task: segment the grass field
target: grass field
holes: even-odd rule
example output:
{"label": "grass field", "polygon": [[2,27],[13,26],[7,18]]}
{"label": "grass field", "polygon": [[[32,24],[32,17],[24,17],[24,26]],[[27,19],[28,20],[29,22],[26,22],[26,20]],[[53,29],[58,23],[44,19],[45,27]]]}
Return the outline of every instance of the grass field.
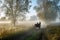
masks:
{"label": "grass field", "polygon": [[[17,33],[21,33],[26,32],[22,37],[26,39],[24,40],[35,40],[39,39],[40,35],[41,32],[39,32],[43,30],[34,28],[34,26],[32,26],[36,23],[32,22],[34,23],[26,23],[22,24],[22,23],[17,25],[14,27],[13,25],[9,24],[0,24],[0,38],[7,37],[10,35],[11,37],[11,35],[15,35]],[[57,25],[55,25],[51,26],[53,25],[48,25],[47,28],[46,27],[44,31],[46,31],[44,33],[48,39],[49,40],[60,40],[60,25],[55,26]]]}
{"label": "grass field", "polygon": [[18,33],[16,32],[21,32],[29,30],[31,27],[30,25],[29,27],[25,25],[16,25],[15,27],[11,25],[7,24],[0,24],[0,38],[4,37],[2,36],[7,36],[11,34]]}
{"label": "grass field", "polygon": [[56,24],[54,25],[53,23],[52,25],[48,25],[46,29],[45,33],[48,38],[48,40],[60,40],[60,25]]}

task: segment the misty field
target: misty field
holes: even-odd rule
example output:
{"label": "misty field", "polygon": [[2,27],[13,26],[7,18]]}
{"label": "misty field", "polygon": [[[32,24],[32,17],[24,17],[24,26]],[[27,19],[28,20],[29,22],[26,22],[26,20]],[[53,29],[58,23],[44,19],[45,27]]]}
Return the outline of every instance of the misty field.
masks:
{"label": "misty field", "polygon": [[[49,25],[45,28],[38,29],[34,27],[34,24],[37,22],[23,22],[25,23],[19,22],[21,23],[16,23],[18,24],[14,27],[13,25],[9,24],[0,24],[0,39],[6,37],[8,38],[10,35],[12,37],[13,34],[13,38],[15,35],[19,36],[17,37],[16,38],[18,38],[18,39],[15,39],[14,37],[14,39],[15,40],[19,40],[20,36],[21,39],[20,40],[41,40],[40,39],[41,34],[40,36],[41,32],[43,32],[43,34],[45,34],[48,40],[60,40],[59,37],[60,39],[60,25],[56,26],[57,25],[53,26]],[[13,40],[12,38],[8,40]]]}
{"label": "misty field", "polygon": [[13,34],[19,32],[27,31],[31,28],[32,28],[35,22],[30,23],[32,22],[21,22],[19,23],[14,27],[12,24],[6,23],[1,24],[0,22],[0,38],[1,38],[8,35]]}

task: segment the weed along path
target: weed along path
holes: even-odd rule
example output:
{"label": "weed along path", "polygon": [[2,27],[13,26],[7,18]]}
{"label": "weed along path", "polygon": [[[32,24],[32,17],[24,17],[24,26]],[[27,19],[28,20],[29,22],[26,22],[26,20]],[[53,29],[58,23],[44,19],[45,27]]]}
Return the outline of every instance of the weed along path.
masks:
{"label": "weed along path", "polygon": [[32,40],[37,37],[39,37],[40,32],[41,30],[36,28],[32,28],[26,31],[20,32],[19,32],[15,34],[9,35],[8,37],[4,37],[0,40]]}
{"label": "weed along path", "polygon": [[[47,28],[40,28],[40,29],[36,27],[33,27],[33,25],[30,25],[30,26],[26,24],[26,25],[18,25],[19,26],[13,27],[13,26],[10,26],[5,24],[5,25],[2,25],[2,24],[0,25],[0,40],[50,40],[50,39],[53,40],[53,38],[55,38],[57,36],[60,38],[60,25],[59,26],[54,24],[54,25],[48,25]],[[51,33],[56,33],[55,35]],[[45,27],[44,25],[43,27]],[[55,31],[57,31],[55,32]],[[27,25],[27,26],[26,25]],[[52,36],[51,35],[52,35]],[[55,37],[54,36],[55,36]],[[50,38],[51,37],[51,38]]]}
{"label": "weed along path", "polygon": [[[42,31],[42,29],[39,29],[34,27],[28,27],[27,25],[26,27],[22,27],[22,28],[18,26],[17,27],[16,30],[14,29],[15,27],[13,27],[13,28],[11,27],[12,29],[10,31],[12,31],[12,34],[10,34],[9,36],[6,37],[6,35],[8,35],[8,34],[5,34],[5,37],[0,38],[0,40],[39,40],[40,37],[41,36],[41,31]],[[22,29],[22,31],[16,31],[16,30],[21,30]],[[17,32],[13,32],[13,30]],[[8,31],[10,33],[10,32]],[[5,30],[5,29],[4,29]],[[12,29],[13,29],[13,30]],[[6,32],[6,31],[5,31]]]}

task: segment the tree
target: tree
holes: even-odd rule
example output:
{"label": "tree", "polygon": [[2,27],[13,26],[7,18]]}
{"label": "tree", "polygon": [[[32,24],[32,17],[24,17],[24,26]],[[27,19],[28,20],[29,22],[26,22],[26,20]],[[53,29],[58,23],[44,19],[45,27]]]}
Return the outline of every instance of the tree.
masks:
{"label": "tree", "polygon": [[28,12],[30,0],[4,0],[4,2],[5,2],[3,7],[6,7],[7,8],[6,15],[6,16],[11,17],[9,18],[13,21],[12,22],[14,25],[14,27],[17,19],[17,17],[21,16],[22,12],[21,14],[22,11],[24,15],[27,11]]}
{"label": "tree", "polygon": [[37,5],[35,8],[36,10],[38,14],[37,14],[40,19],[47,22],[52,21],[54,21],[55,20],[60,9],[60,6],[59,8],[58,4],[60,0],[37,0],[38,7]]}

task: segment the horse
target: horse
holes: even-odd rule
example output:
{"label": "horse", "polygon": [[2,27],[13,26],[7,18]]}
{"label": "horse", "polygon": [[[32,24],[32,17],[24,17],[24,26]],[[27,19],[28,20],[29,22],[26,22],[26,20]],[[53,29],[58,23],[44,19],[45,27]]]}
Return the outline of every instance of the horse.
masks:
{"label": "horse", "polygon": [[41,22],[37,23],[36,22],[35,27],[38,27],[40,30],[41,24]]}

